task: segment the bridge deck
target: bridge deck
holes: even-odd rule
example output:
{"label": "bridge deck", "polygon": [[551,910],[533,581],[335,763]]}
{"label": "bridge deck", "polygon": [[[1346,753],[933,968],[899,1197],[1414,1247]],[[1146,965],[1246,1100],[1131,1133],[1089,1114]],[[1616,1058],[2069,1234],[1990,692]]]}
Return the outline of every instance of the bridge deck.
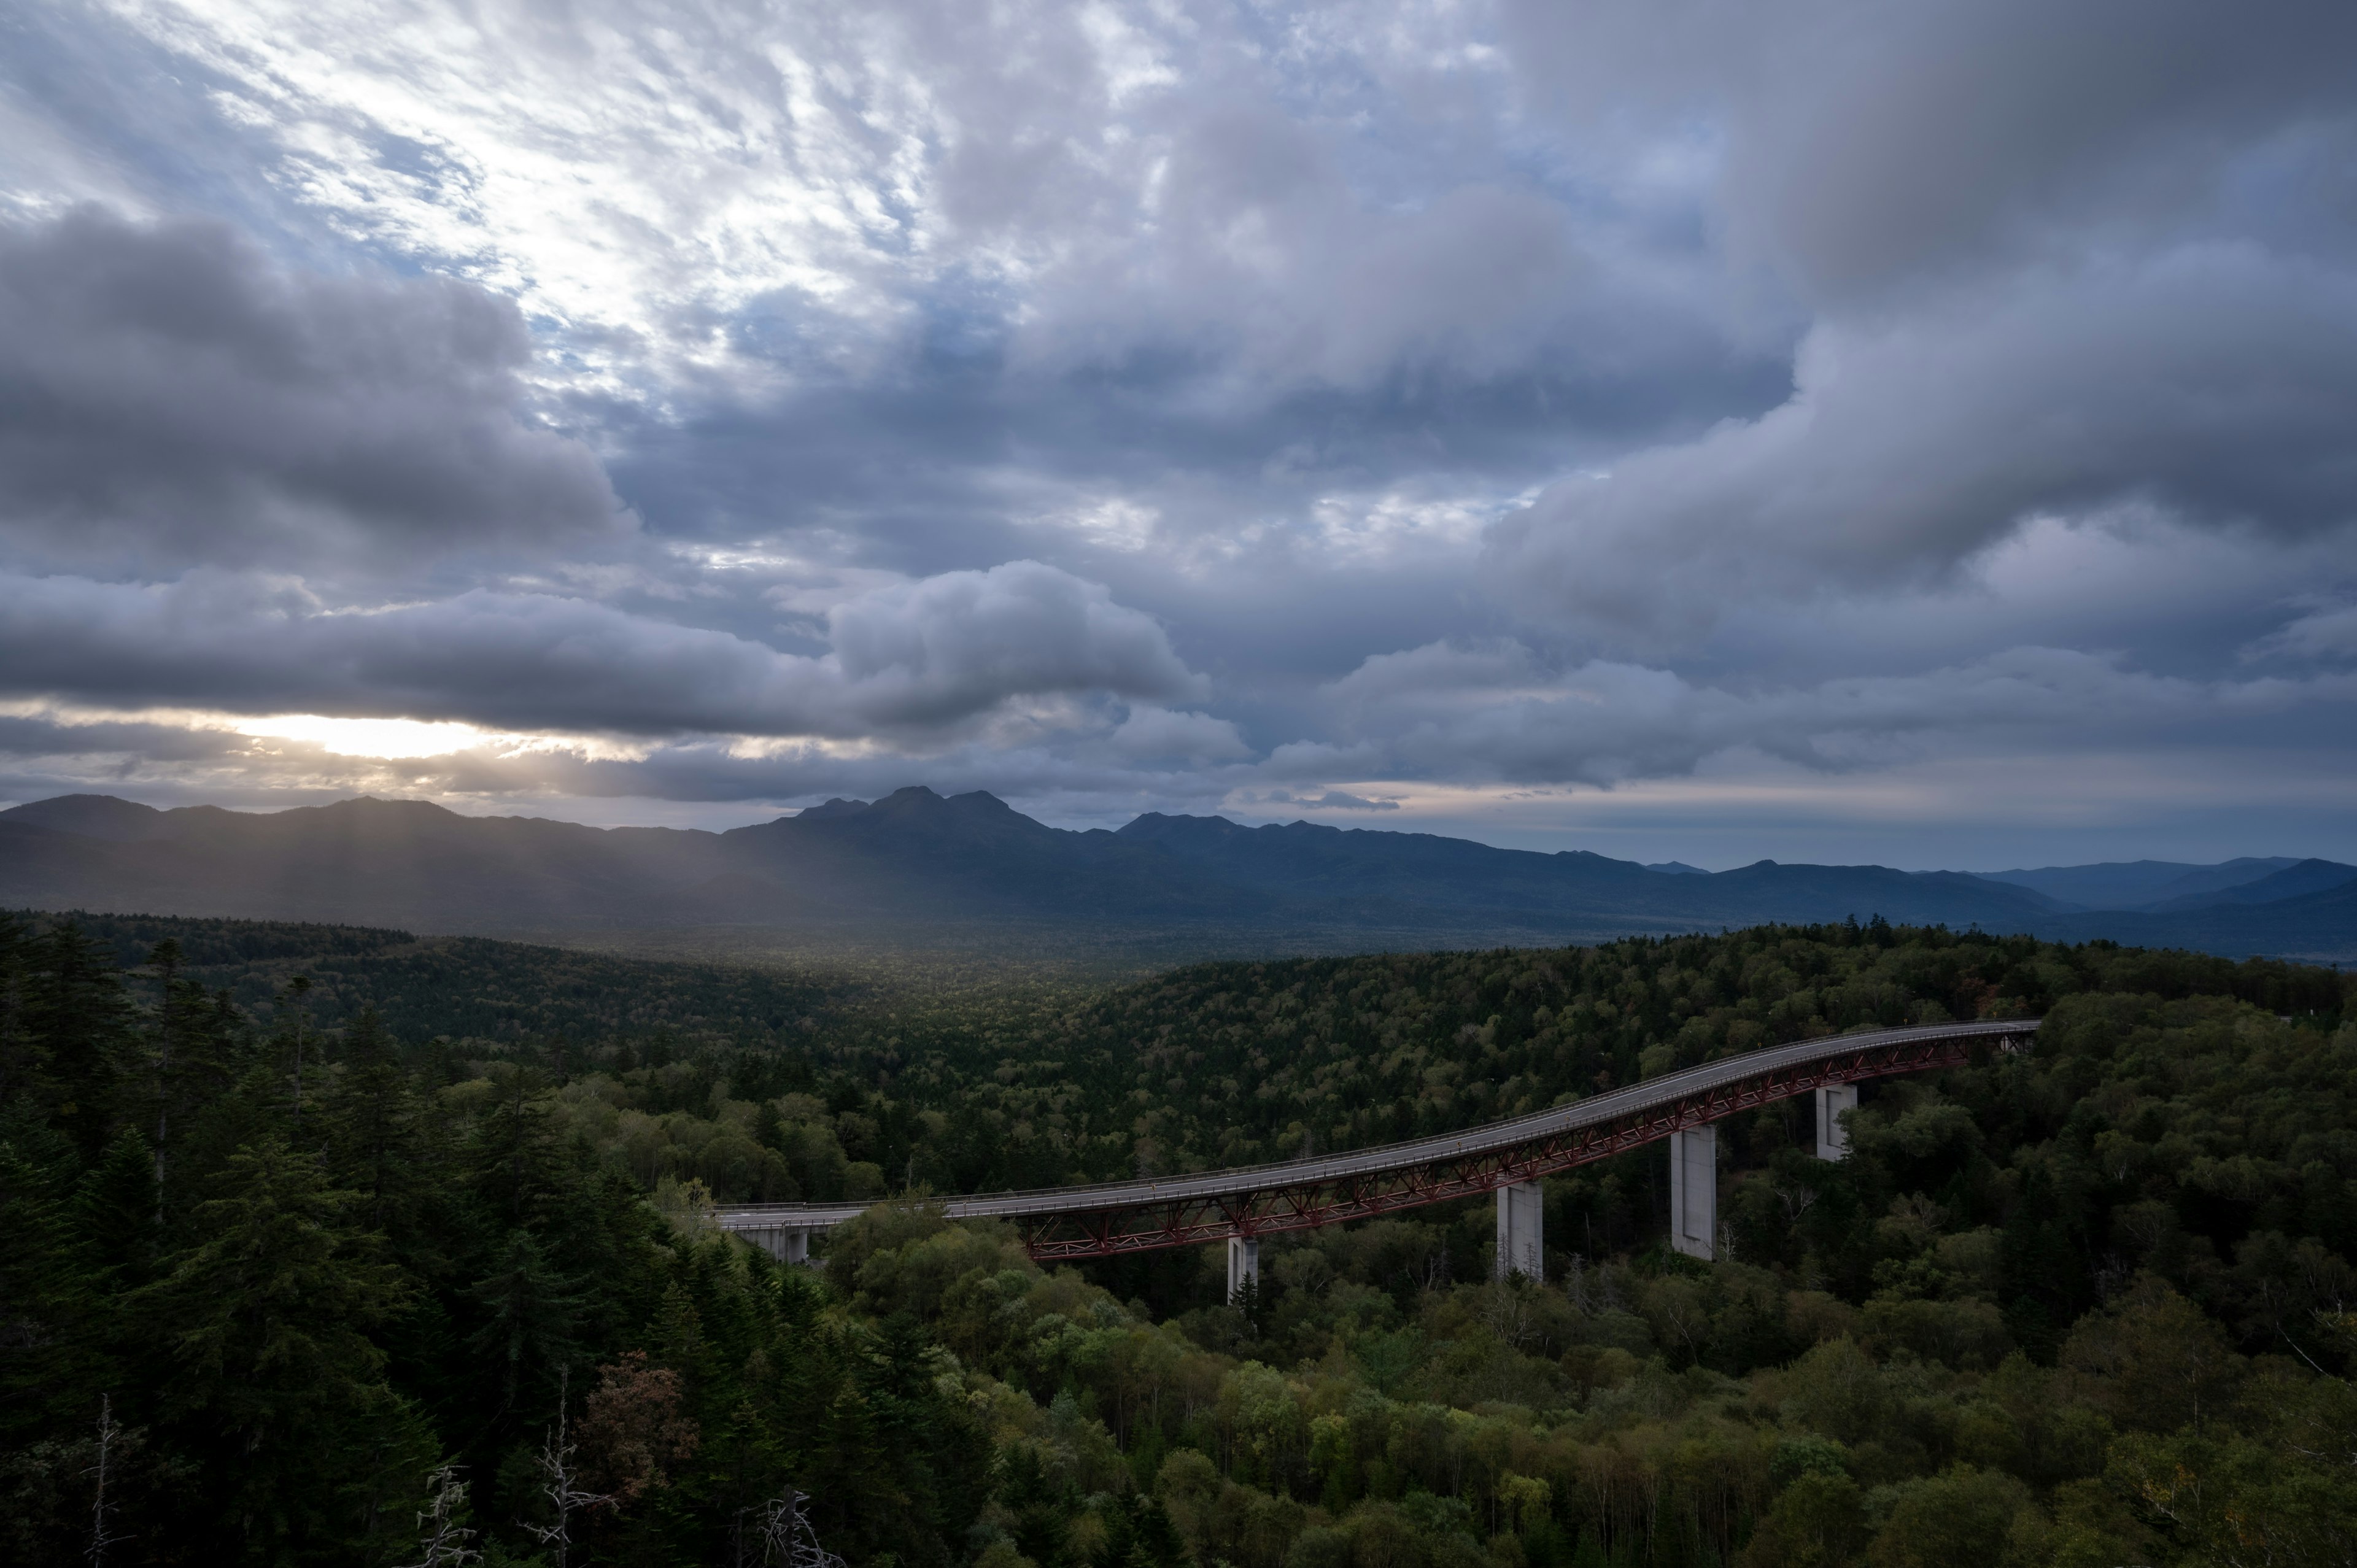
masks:
{"label": "bridge deck", "polygon": [[[1039,1256],[1079,1256],[1194,1243],[1227,1230],[1254,1231],[1320,1224],[1460,1197],[1616,1153],[1678,1130],[1818,1086],[1957,1064],[1975,1047],[2010,1048],[2038,1029],[2038,1019],[1947,1024],[1829,1036],[1727,1058],[1580,1101],[1461,1132],[1330,1155],[1159,1178],[931,1199],[951,1218],[1005,1218],[1023,1223]],[[722,1228],[741,1231],[823,1229],[849,1220],[873,1203],[719,1205],[714,1214]],[[1272,1195],[1294,1195],[1275,1212],[1265,1210]],[[1154,1216],[1143,1228],[1115,1221]]]}

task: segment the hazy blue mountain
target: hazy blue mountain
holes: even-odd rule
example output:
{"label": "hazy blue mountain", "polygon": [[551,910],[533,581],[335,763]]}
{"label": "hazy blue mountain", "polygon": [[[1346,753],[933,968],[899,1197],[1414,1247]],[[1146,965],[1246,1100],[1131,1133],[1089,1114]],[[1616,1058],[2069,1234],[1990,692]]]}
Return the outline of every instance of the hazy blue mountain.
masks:
{"label": "hazy blue mountain", "polygon": [[1647,864],[1646,870],[1671,875],[1707,875],[1711,874],[1700,868],[1676,861]]}
{"label": "hazy blue mountain", "polygon": [[[2223,951],[2357,952],[2357,918],[2332,898],[2357,870],[2323,862],[2238,862],[2235,901],[2140,916],[2085,912],[2036,886],[1964,874],[1761,863],[1722,873],[1652,867],[1581,851],[1538,854],[1432,835],[1298,823],[1249,827],[1222,818],[1145,814],[1116,832],[1052,829],[980,792],[949,798],[915,787],[874,802],[843,800],[727,832],[664,829],[601,829],[537,819],[466,817],[427,803],[364,799],[265,814],[199,807],[162,811],[100,796],[63,797],[0,812],[0,905],[393,926],[442,934],[557,933],[727,927],[892,942],[919,929],[985,940],[1019,929],[1034,942],[1138,932],[1174,951],[1325,950],[1527,944],[1788,921],[1868,918],[2057,934],[2179,941]],[[2033,876],[2089,870],[2115,887],[2179,886],[2202,868],[2147,862],[2136,867],[2050,868]]]}
{"label": "hazy blue mountain", "polygon": [[2136,945],[2180,947],[2233,957],[2266,956],[2341,963],[2357,960],[2357,878],[2330,887],[2266,904],[2222,904],[2207,908],[2164,913],[2142,911],[2084,912],[2045,918],[2033,928],[2037,934],[2052,940],[2077,940],[2102,938]]}
{"label": "hazy blue mountain", "polygon": [[2168,913],[2196,910],[2228,905],[2255,905],[2272,904],[2339,886],[2357,877],[2357,867],[2311,857],[2259,878],[2210,891],[2190,892],[2177,897],[2157,900],[2144,907],[2150,913]]}
{"label": "hazy blue mountain", "polygon": [[2141,908],[2160,900],[2217,891],[2255,881],[2298,864],[2297,857],[2244,857],[2212,865],[2151,860],[2027,869],[1976,874],[1986,879],[2027,887],[2063,903],[2091,909]]}

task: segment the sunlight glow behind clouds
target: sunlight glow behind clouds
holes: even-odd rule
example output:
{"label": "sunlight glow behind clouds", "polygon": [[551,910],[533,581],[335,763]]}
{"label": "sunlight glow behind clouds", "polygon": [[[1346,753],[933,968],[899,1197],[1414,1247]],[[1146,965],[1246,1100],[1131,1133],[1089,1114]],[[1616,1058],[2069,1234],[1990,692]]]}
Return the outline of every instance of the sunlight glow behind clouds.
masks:
{"label": "sunlight glow behind clouds", "polygon": [[1862,28],[1847,0],[1348,0],[1342,5],[882,0],[859,7],[113,0],[27,10],[1,82],[0,315],[0,788],[380,791],[595,813],[752,811],[912,782],[991,789],[1062,821],[1112,823],[1140,809],[1235,811],[1510,833],[1761,832],[1735,861],[1826,832],[2011,822],[2027,836],[2146,832],[2138,854],[2300,820],[2307,851],[2357,858],[2357,812],[2330,804],[2357,761],[2357,478],[2342,459],[2357,364],[2357,12],[2287,0],[2232,12],[2190,0],[1925,0]]}
{"label": "sunlight glow behind clouds", "polygon": [[276,140],[285,156],[280,184],[359,237],[482,280],[567,326],[620,331],[694,363],[720,348],[675,313],[733,310],[764,291],[797,290],[852,317],[889,315],[889,300],[863,285],[881,253],[921,252],[921,143],[931,133],[917,82],[884,68],[858,81],[831,80],[793,48],[743,50],[745,40],[697,26],[683,13],[616,7],[560,43],[532,12],[438,4],[187,4],[127,0],[117,12],[141,32],[215,74],[224,112]]}
{"label": "sunlight glow behind clouds", "polygon": [[333,756],[395,759],[440,757],[461,751],[486,748],[511,751],[546,742],[515,735],[500,735],[461,723],[377,718],[341,718],[306,714],[231,720],[228,727],[248,736],[286,739],[308,743]]}

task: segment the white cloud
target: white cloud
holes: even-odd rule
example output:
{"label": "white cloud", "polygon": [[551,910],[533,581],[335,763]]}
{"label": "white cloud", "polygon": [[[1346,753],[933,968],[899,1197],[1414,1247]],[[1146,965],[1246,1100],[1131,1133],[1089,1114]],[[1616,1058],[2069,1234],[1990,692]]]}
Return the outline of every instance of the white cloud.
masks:
{"label": "white cloud", "polygon": [[1148,704],[1135,704],[1110,737],[1111,747],[1118,756],[1139,760],[1179,760],[1196,762],[1231,762],[1249,757],[1253,752],[1232,722],[1200,712],[1173,710]]}

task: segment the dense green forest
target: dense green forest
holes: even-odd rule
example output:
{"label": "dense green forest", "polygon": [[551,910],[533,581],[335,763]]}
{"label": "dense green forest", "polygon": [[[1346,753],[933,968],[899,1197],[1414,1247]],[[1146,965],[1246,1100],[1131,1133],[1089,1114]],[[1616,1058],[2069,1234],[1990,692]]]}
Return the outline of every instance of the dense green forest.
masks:
{"label": "dense green forest", "polygon": [[[1126,986],[895,986],[880,979],[665,965],[338,928],[46,918],[0,920],[0,1553],[11,1562],[145,1563],[760,1563],[774,1505],[799,1496],[814,1539],[857,1568],[2095,1568],[2122,1563],[2350,1564],[2357,1552],[2357,1032],[2343,976],[2315,969],[1855,923],[1567,949],[1201,965]],[[1810,1158],[1803,1107],[1775,1105],[1721,1124],[1729,1258],[1707,1266],[1664,1252],[1658,1147],[1549,1182],[1546,1279],[1492,1282],[1486,1203],[1268,1241],[1263,1289],[1227,1302],[1216,1259],[1192,1251],[1046,1273],[1003,1228],[943,1222],[930,1195],[1283,1157],[1484,1122],[1761,1045],[1880,1024],[2032,1014],[2047,1019],[2032,1053],[1878,1085],[1839,1165]],[[827,1240],[823,1269],[789,1269],[709,1230],[699,1205],[710,1197],[891,1197]]]}
{"label": "dense green forest", "polygon": [[497,1048],[627,1042],[676,1051],[715,1047],[770,1047],[812,1031],[837,1006],[868,997],[875,986],[853,972],[661,961],[479,938],[418,938],[404,930],[292,922],[17,911],[15,918],[35,935],[69,922],[125,974],[135,994],[151,998],[155,982],[145,961],[167,936],[181,950],[179,975],[211,991],[225,991],[242,1012],[266,1013],[277,990],[299,973],[309,982],[304,1009],[313,1020],[334,1028],[373,1008],[382,1026],[404,1040],[451,1039]]}

